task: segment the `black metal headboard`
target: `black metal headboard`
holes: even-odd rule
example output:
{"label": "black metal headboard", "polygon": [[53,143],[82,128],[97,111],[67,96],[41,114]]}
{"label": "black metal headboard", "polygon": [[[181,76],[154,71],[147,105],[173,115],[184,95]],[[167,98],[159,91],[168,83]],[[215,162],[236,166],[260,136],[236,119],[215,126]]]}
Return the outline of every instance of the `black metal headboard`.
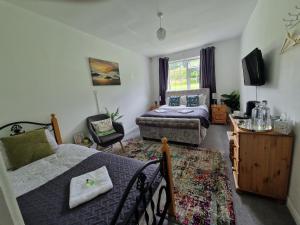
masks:
{"label": "black metal headboard", "polygon": [[38,126],[40,127],[36,129],[45,128],[43,129],[48,129],[53,132],[55,138],[57,143],[60,144],[62,144],[62,139],[59,126],[58,119],[57,119],[55,114],[53,113],[52,112],[50,123],[43,123],[27,121],[23,121],[13,122],[0,127],[0,131],[6,128],[10,127],[11,134],[10,135],[12,136],[20,134],[25,132],[25,131],[22,125],[24,124]]}
{"label": "black metal headboard", "polygon": [[39,128],[43,128],[51,130],[52,129],[52,124],[50,123],[42,123],[26,121],[19,121],[17,122],[13,122],[0,127],[0,131],[6,128],[10,128],[11,133],[10,136],[12,136],[24,133],[25,131],[22,125],[23,124],[27,124],[39,126]]}

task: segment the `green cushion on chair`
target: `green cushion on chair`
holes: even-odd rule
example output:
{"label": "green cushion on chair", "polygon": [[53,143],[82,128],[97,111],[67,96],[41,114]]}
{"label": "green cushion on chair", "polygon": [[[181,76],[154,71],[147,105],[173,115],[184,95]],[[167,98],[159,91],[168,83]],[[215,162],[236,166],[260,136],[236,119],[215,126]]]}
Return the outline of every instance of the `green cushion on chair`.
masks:
{"label": "green cushion on chair", "polygon": [[101,132],[97,132],[97,135],[101,137],[106,136],[111,134],[116,133],[115,129],[111,129],[111,130]]}
{"label": "green cushion on chair", "polygon": [[39,129],[22,134],[14,136],[2,138],[1,139],[5,147],[7,156],[10,162],[13,169],[17,169],[30,163],[40,159],[48,156],[54,153],[47,139],[44,129]]}

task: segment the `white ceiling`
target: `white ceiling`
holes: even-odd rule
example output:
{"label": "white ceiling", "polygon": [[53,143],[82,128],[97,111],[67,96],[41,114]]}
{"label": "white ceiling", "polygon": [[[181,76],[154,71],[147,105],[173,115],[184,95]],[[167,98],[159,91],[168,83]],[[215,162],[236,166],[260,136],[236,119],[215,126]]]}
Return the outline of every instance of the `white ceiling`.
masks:
{"label": "white ceiling", "polygon": [[[10,2],[37,13],[54,19],[113,43],[148,56],[152,56],[170,53],[211,43],[240,35],[250,16],[256,4],[257,0],[7,0]],[[162,25],[167,31],[167,37],[163,42],[156,39],[156,31],[159,27],[159,19],[156,15],[158,10],[162,11],[164,14]]]}

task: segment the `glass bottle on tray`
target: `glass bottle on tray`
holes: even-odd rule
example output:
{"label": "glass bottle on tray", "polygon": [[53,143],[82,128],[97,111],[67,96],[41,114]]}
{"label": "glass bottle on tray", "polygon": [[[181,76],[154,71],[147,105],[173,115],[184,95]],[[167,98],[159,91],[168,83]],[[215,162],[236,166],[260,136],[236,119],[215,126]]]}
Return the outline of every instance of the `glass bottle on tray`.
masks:
{"label": "glass bottle on tray", "polygon": [[252,109],[251,117],[252,123],[252,129],[256,130],[258,127],[259,121],[258,123],[259,114],[260,106],[260,102],[256,102],[255,104],[255,108]]}
{"label": "glass bottle on tray", "polygon": [[252,127],[253,129],[258,131],[269,130],[272,128],[271,121],[270,109],[267,105],[267,101],[265,100],[260,103],[256,103],[256,105],[254,109],[253,108],[251,116],[252,122]]}
{"label": "glass bottle on tray", "polygon": [[272,129],[272,124],[270,112],[270,108],[266,105],[268,105],[268,103],[265,99],[262,104],[262,110],[263,122],[264,128],[265,130],[269,130]]}

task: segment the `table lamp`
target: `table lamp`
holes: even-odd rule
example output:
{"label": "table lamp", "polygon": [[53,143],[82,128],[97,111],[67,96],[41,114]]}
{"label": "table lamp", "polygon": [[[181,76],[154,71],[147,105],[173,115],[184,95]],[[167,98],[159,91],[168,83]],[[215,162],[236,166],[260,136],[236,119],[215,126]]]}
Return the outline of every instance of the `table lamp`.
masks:
{"label": "table lamp", "polygon": [[212,99],[214,100],[214,104],[217,104],[219,99],[219,97],[218,93],[212,93]]}

